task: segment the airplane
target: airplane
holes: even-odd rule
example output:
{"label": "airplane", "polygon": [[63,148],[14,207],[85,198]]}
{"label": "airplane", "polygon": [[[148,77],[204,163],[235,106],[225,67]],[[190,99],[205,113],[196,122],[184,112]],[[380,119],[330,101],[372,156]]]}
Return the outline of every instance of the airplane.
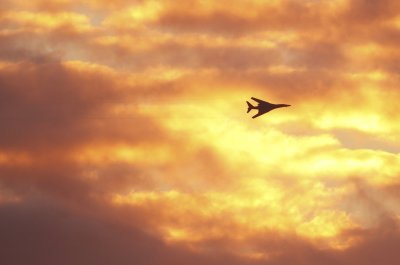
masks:
{"label": "airplane", "polygon": [[252,97],[250,98],[252,99],[258,103],[258,105],[257,106],[253,106],[250,102],[246,101],[248,106],[248,108],[247,113],[248,113],[253,109],[257,109],[258,111],[258,113],[252,117],[253,119],[258,117],[274,109],[278,108],[291,106],[292,105],[282,104],[274,104]]}

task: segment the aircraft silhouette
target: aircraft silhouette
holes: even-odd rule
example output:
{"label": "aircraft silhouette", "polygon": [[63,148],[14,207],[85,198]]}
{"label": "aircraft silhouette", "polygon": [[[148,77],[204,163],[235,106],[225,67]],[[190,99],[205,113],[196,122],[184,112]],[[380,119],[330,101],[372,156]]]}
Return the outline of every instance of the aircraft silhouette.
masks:
{"label": "aircraft silhouette", "polygon": [[248,113],[253,109],[257,109],[258,111],[258,113],[252,117],[253,119],[258,117],[274,109],[278,108],[291,106],[292,105],[282,104],[273,104],[253,97],[250,99],[252,99],[258,103],[258,105],[257,106],[253,106],[250,102],[246,101],[248,106],[248,108],[247,113]]}

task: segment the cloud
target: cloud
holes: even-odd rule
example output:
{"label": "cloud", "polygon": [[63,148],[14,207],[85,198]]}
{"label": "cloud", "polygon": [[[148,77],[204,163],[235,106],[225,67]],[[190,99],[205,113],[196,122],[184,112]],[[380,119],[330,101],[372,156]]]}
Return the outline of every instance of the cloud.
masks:
{"label": "cloud", "polygon": [[38,200],[34,200],[29,203],[4,205],[0,208],[2,239],[0,243],[2,247],[2,257],[5,262],[16,264],[24,264],[28,262],[32,264],[52,264],[56,262],[60,264],[88,264],[108,264],[113,261],[122,264],[130,264],[135,261],[141,264],[153,264],[161,262],[169,264],[186,264],[190,262],[197,264],[202,264],[206,262],[210,264],[219,264],[224,261],[228,261],[232,264],[252,264],[251,262],[241,261],[226,255],[212,255],[205,257],[178,247],[169,247],[155,238],[134,227],[114,223],[106,219],[100,219],[87,214],[82,214],[63,209],[54,204]]}
{"label": "cloud", "polygon": [[[374,3],[360,0],[316,1],[233,1],[228,5],[212,1],[188,1],[178,4],[174,1],[91,1],[83,3],[62,0],[48,4],[36,1],[2,1],[0,16],[0,217],[1,226],[0,255],[13,264],[93,263],[188,264],[374,264],[381,259],[386,264],[398,264],[399,258],[394,248],[399,240],[398,228],[400,212],[398,197],[400,159],[397,144],[399,135],[397,52],[398,4],[388,0]],[[245,100],[253,96],[273,102],[291,104],[290,108],[276,110],[254,120],[245,113]]]}

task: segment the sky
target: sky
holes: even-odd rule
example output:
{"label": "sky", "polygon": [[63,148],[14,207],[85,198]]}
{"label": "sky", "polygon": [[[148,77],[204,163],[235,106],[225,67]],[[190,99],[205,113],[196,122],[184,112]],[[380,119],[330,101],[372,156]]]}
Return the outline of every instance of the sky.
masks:
{"label": "sky", "polygon": [[[400,264],[400,223],[400,65],[400,2],[395,0],[269,0],[227,1],[193,0],[179,1],[75,0],[2,0],[0,5],[0,259],[4,264],[59,265],[153,264],[316,265],[349,264],[353,265]],[[254,112],[247,114],[246,101],[252,97],[292,106],[273,111],[256,119],[250,119]]]}

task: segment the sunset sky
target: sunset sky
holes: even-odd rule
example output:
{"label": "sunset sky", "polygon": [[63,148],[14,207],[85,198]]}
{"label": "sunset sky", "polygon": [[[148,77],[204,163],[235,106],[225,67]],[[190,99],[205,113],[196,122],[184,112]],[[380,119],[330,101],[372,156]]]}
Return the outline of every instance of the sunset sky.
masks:
{"label": "sunset sky", "polygon": [[[0,263],[7,265],[204,265],[377,265],[400,265],[400,0],[233,0],[227,1],[193,0],[134,1],[122,0],[1,0],[0,5]],[[247,112],[246,101],[253,97],[289,105],[253,120]]]}

